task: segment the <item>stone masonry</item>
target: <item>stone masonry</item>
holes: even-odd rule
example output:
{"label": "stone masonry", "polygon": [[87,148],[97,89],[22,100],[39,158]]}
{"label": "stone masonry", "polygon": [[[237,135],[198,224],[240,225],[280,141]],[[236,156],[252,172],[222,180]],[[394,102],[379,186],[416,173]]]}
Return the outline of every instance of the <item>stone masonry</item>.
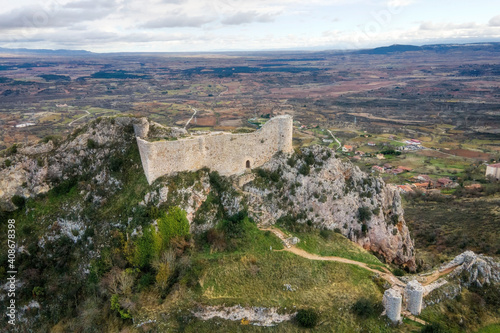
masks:
{"label": "stone masonry", "polygon": [[182,171],[194,171],[206,167],[225,175],[240,174],[251,168],[258,167],[269,161],[274,154],[280,151],[287,153],[293,151],[292,142],[293,121],[291,116],[283,115],[272,118],[256,132],[241,134],[235,134],[224,132],[213,132],[207,135],[193,136],[172,141],[159,141],[151,142],[146,140],[148,131],[147,122],[141,122],[134,126],[144,172],[150,184],[159,177]]}
{"label": "stone masonry", "polygon": [[396,289],[390,288],[384,292],[383,299],[383,303],[387,316],[393,323],[397,323],[401,321],[401,311],[402,297],[400,292]]}
{"label": "stone masonry", "polygon": [[409,312],[416,316],[420,314],[422,307],[422,302],[424,290],[423,286],[416,280],[411,280],[407,285],[405,291],[406,306]]}

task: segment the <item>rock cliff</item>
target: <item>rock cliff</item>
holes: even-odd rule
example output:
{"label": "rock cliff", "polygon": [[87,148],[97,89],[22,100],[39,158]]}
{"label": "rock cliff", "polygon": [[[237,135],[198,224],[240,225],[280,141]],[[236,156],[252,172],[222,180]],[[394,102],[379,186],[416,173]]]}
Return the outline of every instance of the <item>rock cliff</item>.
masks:
{"label": "rock cliff", "polygon": [[69,179],[77,179],[85,175],[93,177],[100,183],[107,183],[106,189],[110,191],[115,190],[121,186],[110,175],[109,170],[113,161],[113,157],[120,154],[129,147],[134,138],[132,125],[137,119],[129,117],[119,117],[115,118],[101,118],[77,129],[67,138],[58,143],[56,139],[50,137],[37,144],[31,145],[18,145],[6,150],[0,158],[0,208],[4,210],[14,210],[15,206],[10,199],[15,195],[27,198],[49,191],[53,186]]}
{"label": "rock cliff", "polygon": [[[231,215],[246,208],[258,223],[271,224],[276,222],[335,230],[367,249],[377,253],[387,261],[407,267],[411,270],[415,269],[414,246],[404,220],[400,197],[396,189],[385,184],[381,178],[365,174],[350,163],[336,158],[332,150],[317,146],[292,154],[279,153],[261,167],[241,176],[223,177],[203,169],[193,173],[181,173],[172,177],[162,177],[152,184],[140,205],[146,206],[177,205],[187,211],[193,233],[204,231],[212,227],[222,215],[221,210]],[[15,208],[11,200],[13,195],[33,197],[67,181],[85,180],[87,185],[78,189],[86,200],[97,204],[127,185],[112,176],[128,165],[123,152],[136,145],[133,125],[144,120],[128,117],[100,118],[77,130],[68,138],[58,143],[51,139],[33,146],[21,146],[6,152],[0,161],[0,180],[3,186],[0,195],[0,204],[5,211]],[[148,122],[149,130],[161,136],[170,134],[156,127]]]}
{"label": "rock cliff", "polygon": [[253,194],[248,197],[249,205],[261,212],[261,216],[269,217],[267,223],[274,223],[280,219],[337,231],[365,248],[383,256],[387,262],[392,262],[407,267],[411,270],[415,270],[414,245],[403,217],[404,213],[399,193],[394,187],[386,185],[381,178],[365,174],[349,162],[344,162],[336,158],[333,151],[319,146],[307,148],[291,156],[282,154],[278,155],[262,167],[262,171],[258,171],[256,179],[244,185],[244,191]]}

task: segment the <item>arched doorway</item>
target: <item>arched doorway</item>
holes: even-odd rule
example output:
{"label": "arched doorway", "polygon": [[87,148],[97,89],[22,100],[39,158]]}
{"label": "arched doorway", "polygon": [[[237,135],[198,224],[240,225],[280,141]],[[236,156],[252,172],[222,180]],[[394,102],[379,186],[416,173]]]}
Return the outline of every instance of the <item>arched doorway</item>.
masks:
{"label": "arched doorway", "polygon": [[250,160],[247,160],[246,163],[246,168],[250,168],[251,167],[250,164]]}

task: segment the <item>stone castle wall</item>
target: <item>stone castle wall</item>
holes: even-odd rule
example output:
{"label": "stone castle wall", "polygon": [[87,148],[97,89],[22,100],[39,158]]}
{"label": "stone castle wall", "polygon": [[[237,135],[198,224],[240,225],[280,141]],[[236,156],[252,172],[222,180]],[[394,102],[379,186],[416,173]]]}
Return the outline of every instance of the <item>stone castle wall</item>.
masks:
{"label": "stone castle wall", "polygon": [[201,136],[194,136],[173,141],[162,141],[150,142],[140,137],[146,132],[137,127],[136,134],[141,133],[137,137],[137,141],[143,166],[147,179],[150,184],[159,177],[181,171],[194,171],[206,167],[217,171],[223,175],[239,174],[246,170],[248,165],[252,168],[260,166],[269,160],[277,151],[292,152],[292,140],[293,122],[291,116],[286,115],[275,117],[271,119],[256,132],[241,134],[234,134],[222,132],[216,132]]}

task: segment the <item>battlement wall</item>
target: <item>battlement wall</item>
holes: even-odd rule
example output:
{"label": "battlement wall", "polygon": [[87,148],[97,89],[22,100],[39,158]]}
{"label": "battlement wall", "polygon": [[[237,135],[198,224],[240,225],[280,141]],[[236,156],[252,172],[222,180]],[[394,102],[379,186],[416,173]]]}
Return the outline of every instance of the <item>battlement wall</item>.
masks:
{"label": "battlement wall", "polygon": [[285,115],[272,118],[258,130],[252,133],[236,134],[222,132],[184,138],[174,141],[162,141],[150,142],[137,136],[137,141],[143,166],[147,179],[150,184],[159,177],[181,171],[194,171],[206,167],[225,175],[239,174],[250,168],[254,168],[262,165],[269,160],[277,151],[289,152],[293,151],[292,142],[293,122],[291,116]]}

